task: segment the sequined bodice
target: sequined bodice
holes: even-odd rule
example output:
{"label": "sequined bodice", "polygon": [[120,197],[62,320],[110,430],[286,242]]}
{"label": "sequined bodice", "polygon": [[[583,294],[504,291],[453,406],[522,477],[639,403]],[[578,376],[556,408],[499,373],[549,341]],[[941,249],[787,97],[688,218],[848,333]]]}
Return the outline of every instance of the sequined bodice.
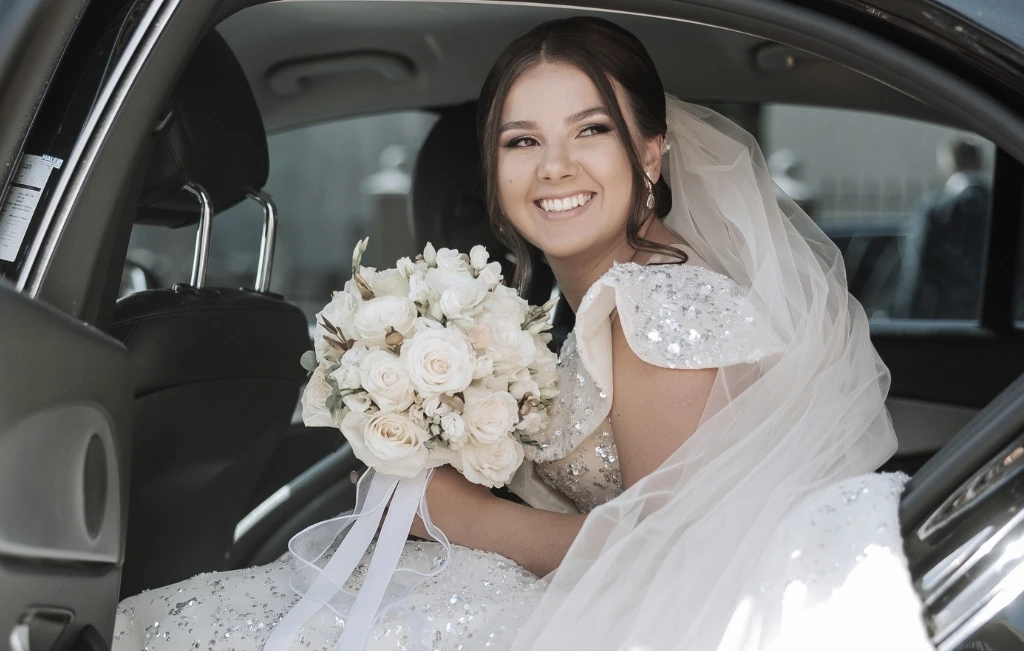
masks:
{"label": "sequined bodice", "polygon": [[685,369],[716,368],[739,363],[754,363],[781,349],[764,316],[748,301],[747,291],[726,277],[696,265],[645,266],[629,263],[615,265],[585,295],[577,315],[577,325],[563,347],[558,369],[560,395],[549,411],[549,427],[537,446],[527,450],[527,458],[536,463],[537,474],[547,484],[569,497],[581,512],[587,512],[620,494],[623,488],[613,431],[608,417],[612,401],[610,333],[610,315],[617,310],[629,346],[643,361],[656,366]]}

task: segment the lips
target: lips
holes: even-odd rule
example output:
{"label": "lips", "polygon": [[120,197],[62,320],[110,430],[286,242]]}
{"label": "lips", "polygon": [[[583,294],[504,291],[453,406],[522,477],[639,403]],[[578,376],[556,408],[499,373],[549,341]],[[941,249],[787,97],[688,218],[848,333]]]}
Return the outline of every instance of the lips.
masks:
{"label": "lips", "polygon": [[591,201],[596,194],[592,192],[582,192],[580,193],[560,198],[549,198],[540,199],[534,202],[541,209],[548,213],[558,213],[567,212],[585,205]]}

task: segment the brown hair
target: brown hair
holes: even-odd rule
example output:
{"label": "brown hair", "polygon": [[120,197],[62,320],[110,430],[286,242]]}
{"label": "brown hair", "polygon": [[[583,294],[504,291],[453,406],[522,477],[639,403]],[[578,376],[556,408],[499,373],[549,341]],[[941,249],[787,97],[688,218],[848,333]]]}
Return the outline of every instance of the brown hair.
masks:
{"label": "brown hair", "polygon": [[[685,262],[685,254],[674,248],[647,240],[639,232],[651,215],[646,207],[647,183],[640,152],[618,103],[611,80],[618,82],[623,88],[643,142],[666,133],[666,106],[663,85],[653,61],[641,42],[630,32],[607,20],[588,17],[576,17],[546,22],[536,27],[510,44],[498,58],[488,75],[481,90],[477,115],[477,136],[480,144],[486,184],[486,201],[492,227],[514,255],[517,263],[514,283],[521,293],[525,292],[530,280],[535,248],[525,240],[501,210],[497,177],[500,121],[509,92],[520,76],[541,63],[556,62],[569,64],[586,74],[594,84],[612,119],[629,158],[633,179],[633,190],[626,229],[627,240],[634,249],[669,254]],[[663,176],[653,186],[655,216],[660,219],[667,215],[672,205],[671,192]]]}

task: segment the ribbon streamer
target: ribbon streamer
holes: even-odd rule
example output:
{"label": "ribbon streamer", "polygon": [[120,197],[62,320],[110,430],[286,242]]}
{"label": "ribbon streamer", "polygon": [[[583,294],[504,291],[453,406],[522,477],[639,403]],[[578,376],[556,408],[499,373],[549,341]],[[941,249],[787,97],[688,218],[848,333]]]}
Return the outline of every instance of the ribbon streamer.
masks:
{"label": "ribbon streamer", "polygon": [[[400,605],[419,584],[446,569],[450,558],[450,544],[446,537],[430,520],[424,493],[434,471],[426,469],[410,479],[378,474],[371,469],[358,481],[356,511],[312,525],[294,536],[288,543],[296,568],[291,580],[291,588],[302,597],[276,626],[264,647],[264,651],[289,651],[305,625],[324,607],[345,620],[345,626],[334,651],[361,651],[374,625],[384,613],[397,609],[416,615]],[[429,572],[397,567],[414,519],[419,514],[429,534],[441,545],[444,560]],[[380,533],[361,588],[355,593],[344,586],[366,554],[379,527]],[[343,533],[344,538],[331,559],[322,569],[317,565]],[[395,582],[395,576],[412,575],[412,581]],[[423,641],[413,636],[418,648]]]}

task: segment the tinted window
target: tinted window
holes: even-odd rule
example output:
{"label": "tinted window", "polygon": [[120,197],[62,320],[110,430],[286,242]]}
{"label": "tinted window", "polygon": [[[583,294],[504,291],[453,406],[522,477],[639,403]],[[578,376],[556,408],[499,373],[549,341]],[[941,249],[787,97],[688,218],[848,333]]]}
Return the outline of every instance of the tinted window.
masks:
{"label": "tinted window", "polygon": [[850,290],[862,302],[869,317],[875,321],[895,319],[977,321],[980,307],[982,275],[995,151],[993,144],[973,134],[923,122],[871,113],[784,105],[763,106],[759,123],[760,138],[777,184],[799,202],[843,251]]}

